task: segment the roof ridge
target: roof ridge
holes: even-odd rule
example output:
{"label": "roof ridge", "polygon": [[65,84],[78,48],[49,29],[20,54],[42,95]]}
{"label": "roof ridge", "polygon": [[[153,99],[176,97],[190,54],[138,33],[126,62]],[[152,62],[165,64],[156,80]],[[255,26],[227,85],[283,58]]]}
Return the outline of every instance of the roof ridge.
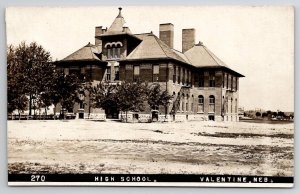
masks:
{"label": "roof ridge", "polygon": [[184,59],[180,56],[178,57],[181,57],[185,62],[187,58],[187,62],[192,65],[192,64],[187,56],[182,52],[176,49],[172,48],[171,50],[174,50],[175,52],[175,54],[179,55],[176,53],[177,52],[181,53],[180,54],[184,55],[186,59]]}
{"label": "roof ridge", "polygon": [[158,41],[159,38],[154,35],[153,35],[155,39],[159,46],[166,56],[170,58],[166,53]]}
{"label": "roof ridge", "polygon": [[94,60],[95,58],[96,60],[95,56],[94,51],[93,53],[92,48],[93,47],[89,46],[90,51]]}
{"label": "roof ridge", "polygon": [[69,57],[80,50],[82,50],[85,46],[86,48],[86,45],[77,50],[68,55],[61,60],[63,60],[67,59]]}
{"label": "roof ridge", "polygon": [[206,49],[209,53],[214,59],[215,61],[218,60],[221,64],[219,65],[226,67],[228,67],[228,65],[222,60],[211,51],[207,48],[205,46]]}
{"label": "roof ridge", "polygon": [[218,65],[225,66],[221,64],[219,64],[219,63],[211,54],[208,50],[204,45],[202,45],[204,49],[211,57]]}
{"label": "roof ridge", "polygon": [[[185,60],[175,52],[171,49],[177,50],[173,48],[171,48],[156,36],[154,34],[152,35],[156,38],[156,42],[158,40],[168,48],[172,51],[171,52],[179,58],[182,60],[180,60],[175,58],[177,60],[183,62],[185,62]],[[161,46],[159,42],[158,43],[159,45],[165,54],[168,58],[174,58],[172,57],[168,56],[165,51]],[[179,50],[178,52],[180,52]]]}

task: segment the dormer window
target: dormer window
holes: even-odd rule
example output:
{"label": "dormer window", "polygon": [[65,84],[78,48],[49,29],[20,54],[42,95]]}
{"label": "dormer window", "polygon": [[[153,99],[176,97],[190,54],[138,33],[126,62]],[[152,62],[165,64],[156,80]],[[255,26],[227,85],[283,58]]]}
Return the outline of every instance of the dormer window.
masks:
{"label": "dormer window", "polygon": [[121,47],[124,45],[120,42],[110,42],[112,43],[107,43],[105,46],[105,47],[107,50],[107,58],[110,59],[119,59],[121,56]]}

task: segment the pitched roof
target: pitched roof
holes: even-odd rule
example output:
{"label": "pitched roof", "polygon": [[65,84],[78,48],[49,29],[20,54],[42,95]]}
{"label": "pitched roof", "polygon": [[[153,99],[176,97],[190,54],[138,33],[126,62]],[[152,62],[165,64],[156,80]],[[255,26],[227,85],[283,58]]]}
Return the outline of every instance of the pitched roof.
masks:
{"label": "pitched roof", "polygon": [[191,64],[196,67],[221,67],[225,68],[230,71],[241,77],[243,77],[245,76],[231,69],[221,60],[214,54],[208,49],[204,46],[202,42],[197,43],[199,44],[194,45],[194,47],[193,47],[184,53],[184,54],[188,59]]}
{"label": "pitched roof", "polygon": [[193,47],[184,53],[184,54],[192,64],[193,65],[197,67],[218,67],[220,66],[227,67],[227,65],[217,57],[208,49],[201,43],[200,43],[198,44],[197,44]]}
{"label": "pitched roof", "polygon": [[121,13],[122,8],[120,6],[119,10],[119,14],[118,15],[113,22],[106,32],[103,34],[104,36],[107,35],[124,34],[131,34],[131,32],[129,28],[124,26],[125,22],[126,23]]}
{"label": "pitched roof", "polygon": [[93,44],[89,43],[87,45],[81,48],[63,59],[60,61],[102,61],[96,55],[101,53],[101,49],[100,51],[101,44],[100,46],[91,45]]}
{"label": "pitched roof", "polygon": [[153,34],[149,33],[151,34],[137,35],[136,36],[143,40],[142,41],[126,58],[128,60],[132,60],[153,59],[159,59],[163,58],[170,59],[174,59],[181,62],[188,63],[173,50],[164,43],[157,37]]}
{"label": "pitched roof", "polygon": [[184,59],[185,62],[191,64],[191,63],[187,57],[185,56],[187,55],[185,55],[181,52],[175,49],[172,49],[172,51],[176,53],[178,55],[183,59]]}

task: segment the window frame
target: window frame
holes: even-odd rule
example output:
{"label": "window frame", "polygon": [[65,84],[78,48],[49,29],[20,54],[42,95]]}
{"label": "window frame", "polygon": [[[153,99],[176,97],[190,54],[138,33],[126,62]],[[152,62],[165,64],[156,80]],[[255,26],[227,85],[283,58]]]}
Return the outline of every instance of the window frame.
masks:
{"label": "window frame", "polygon": [[200,113],[204,113],[204,96],[203,95],[199,95],[198,98],[198,108],[197,112]]}
{"label": "window frame", "polygon": [[209,98],[209,113],[215,113],[215,96],[214,95],[210,95]]}
{"label": "window frame", "polygon": [[[134,65],[133,68],[133,78],[134,82],[137,82],[139,80],[140,76],[140,65]],[[138,70],[138,74],[136,74],[136,70],[135,72],[136,67]]]}
{"label": "window frame", "polygon": [[209,87],[216,87],[215,84],[215,71],[210,71],[209,74]]}

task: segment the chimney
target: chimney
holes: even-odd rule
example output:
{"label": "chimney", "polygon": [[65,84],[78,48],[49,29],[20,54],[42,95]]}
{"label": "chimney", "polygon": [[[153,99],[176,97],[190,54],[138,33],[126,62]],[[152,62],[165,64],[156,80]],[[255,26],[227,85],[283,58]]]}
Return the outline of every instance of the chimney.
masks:
{"label": "chimney", "polygon": [[129,28],[124,26],[123,28],[123,32],[130,33],[131,33],[130,29]]}
{"label": "chimney", "polygon": [[175,47],[174,46],[174,25],[171,23],[166,23],[164,24],[160,24],[159,29],[159,37],[161,41],[162,41],[171,48]]}
{"label": "chimney", "polygon": [[95,45],[97,45],[101,44],[101,40],[99,36],[103,34],[104,33],[104,29],[103,31],[102,26],[99,26],[95,27]]}
{"label": "chimney", "polygon": [[184,53],[188,50],[192,48],[195,44],[195,29],[191,28],[192,29],[182,29],[182,52]]}

